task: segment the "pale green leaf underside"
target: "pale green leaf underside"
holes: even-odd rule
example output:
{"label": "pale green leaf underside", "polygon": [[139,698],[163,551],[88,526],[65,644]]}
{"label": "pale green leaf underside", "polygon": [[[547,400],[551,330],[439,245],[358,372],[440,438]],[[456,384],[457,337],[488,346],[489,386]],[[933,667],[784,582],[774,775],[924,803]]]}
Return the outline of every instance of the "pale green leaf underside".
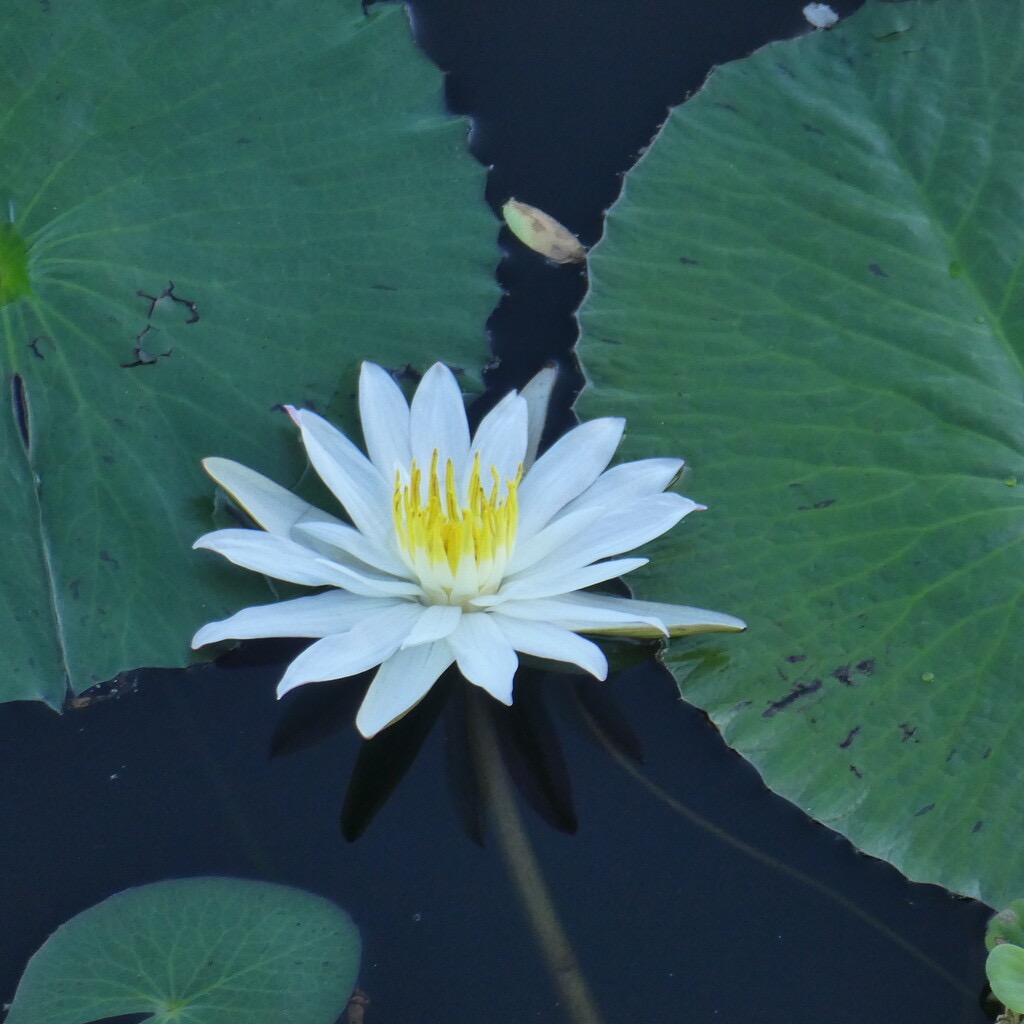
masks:
{"label": "pale green leaf underside", "polygon": [[628,454],[683,454],[693,467],[683,491],[710,506],[657,545],[637,595],[721,609],[750,622],[744,637],[675,644],[666,659],[687,699],[708,710],[727,740],[759,767],[769,785],[864,848],[910,874],[1000,904],[1024,891],[1024,778],[1019,740],[1024,723],[1021,605],[1024,509],[1024,291],[1020,279],[1024,217],[1024,26],[1017,6],[996,0],[872,3],[836,29],[770,47],[715,72],[700,93],[673,114],[626,184],[592,259],[592,288],[583,308],[581,354],[594,386],[581,405],[585,416],[608,412],[629,416]]}
{"label": "pale green leaf underside", "polygon": [[[76,691],[137,665],[183,665],[196,626],[270,596],[257,580],[189,547],[212,523],[212,487],[199,467],[211,453],[237,459],[289,485],[302,471],[301,450],[279,404],[312,405],[352,427],[357,364],[366,357],[389,366],[482,363],[485,320],[496,302],[494,221],[483,200],[484,171],[466,152],[467,124],[443,113],[441,75],[415,47],[403,7],[379,7],[364,15],[357,0],[319,5],[278,0],[254,8],[241,0],[96,0],[86,5],[18,3],[0,21],[0,212],[12,211],[16,230],[30,245],[31,295],[0,308],[3,382],[0,451],[8,479],[0,494],[6,553],[0,569],[0,622],[6,623],[0,666],[0,699],[36,697],[59,703],[68,679]],[[9,399],[14,374],[25,380],[32,451],[26,460]]]}
{"label": "pale green leaf underside", "polygon": [[79,914],[56,931],[28,963],[7,1018],[7,1024],[82,1024],[102,1018],[149,1012],[152,1024],[183,1020],[196,1024],[335,1024],[355,986],[360,960],[360,935],[348,915],[329,901],[298,889],[248,880],[209,877],[160,882],[122,892]]}

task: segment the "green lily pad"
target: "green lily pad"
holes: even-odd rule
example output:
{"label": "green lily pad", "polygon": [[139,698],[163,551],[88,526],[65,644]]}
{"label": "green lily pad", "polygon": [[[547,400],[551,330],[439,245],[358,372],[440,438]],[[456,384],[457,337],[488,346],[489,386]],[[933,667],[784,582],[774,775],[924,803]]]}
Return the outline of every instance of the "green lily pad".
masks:
{"label": "green lily pad", "polygon": [[486,352],[484,324],[500,293],[494,279],[496,223],[483,198],[485,172],[466,150],[467,122],[444,114],[441,73],[416,49],[402,6],[361,10],[358,0],[326,5],[273,0],[259,7],[237,0],[212,5],[174,0],[95,0],[87,5],[14,4],[0,23],[0,219],[0,334],[2,338],[0,452],[8,479],[0,492],[0,519],[7,541],[0,571],[0,699],[41,698],[51,703],[138,665],[183,665],[195,627],[268,596],[257,581],[189,548],[212,524],[213,492],[199,459],[214,454],[237,459],[288,485],[300,477],[303,455],[280,404],[311,405],[352,426],[357,366],[362,359],[424,368],[438,359],[479,367]]}
{"label": "green lily pad", "polygon": [[630,418],[625,457],[668,453],[686,456],[693,470],[682,489],[711,507],[653,547],[653,564],[635,575],[638,596],[727,610],[751,624],[742,638],[674,643],[666,659],[686,699],[707,710],[729,742],[757,766],[770,787],[904,873],[1001,905],[1024,890],[1024,803],[1021,594],[1024,571],[1024,372],[1021,183],[1024,177],[1024,35],[1017,7],[995,0],[871,3],[833,30],[774,45],[717,71],[693,99],[676,110],[627,181],[591,259],[592,286],[581,313],[581,355],[594,386],[581,405],[585,416],[614,411]]}
{"label": "green lily pad", "polygon": [[1020,946],[1024,943],[1024,923],[1021,918],[1024,913],[1024,900],[1019,899],[1012,902],[991,918],[988,923],[985,936],[985,947],[990,952],[999,945],[1007,943]]}
{"label": "green lily pad", "polygon": [[5,1024],[84,1024],[102,1018],[149,1012],[152,1024],[186,1021],[196,1024],[334,1024],[354,989],[360,961],[360,935],[348,915],[329,901],[297,889],[260,882],[213,877],[165,881],[122,892],[78,915],[57,930],[31,959],[16,993]]}
{"label": "green lily pad", "polygon": [[989,954],[986,961],[986,973],[994,996],[1007,1008],[1018,1013],[1024,1012],[1024,948],[1010,944],[1002,944],[994,948]]}

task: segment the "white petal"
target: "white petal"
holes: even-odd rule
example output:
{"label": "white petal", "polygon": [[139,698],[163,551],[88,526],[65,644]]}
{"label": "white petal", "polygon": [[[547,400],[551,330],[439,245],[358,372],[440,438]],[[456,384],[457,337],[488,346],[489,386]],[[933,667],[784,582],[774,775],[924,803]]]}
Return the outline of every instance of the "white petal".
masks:
{"label": "white petal", "polygon": [[265,605],[243,609],[227,619],[205,625],[195,635],[192,641],[193,648],[227,639],[241,640],[276,637],[298,637],[319,638],[348,631],[358,622],[369,615],[398,603],[395,599],[366,598],[333,589],[326,592]]}
{"label": "white petal", "polygon": [[[583,598],[595,609],[603,609],[615,613],[621,610],[621,614],[657,618],[665,625],[670,636],[681,636],[705,632],[733,632],[746,630],[747,625],[743,620],[727,614],[694,607],[647,601],[597,594],[574,595],[577,600]],[[587,632],[610,635],[655,636],[660,634],[637,627],[618,627],[610,626],[606,628],[588,628]]]}
{"label": "white petal", "polygon": [[491,481],[490,467],[495,467],[503,484],[508,480],[515,477],[525,457],[527,440],[527,407],[525,401],[512,391],[502,399],[482,420],[474,436],[459,492],[465,496],[475,454],[479,451],[484,485],[489,491]]}
{"label": "white petal", "polygon": [[289,666],[278,685],[277,694],[279,698],[297,686],[312,682],[344,678],[367,670],[389,658],[398,648],[405,635],[412,629],[423,610],[423,606],[413,602],[402,603],[372,614],[356,623],[348,632],[320,639],[299,655]]}
{"label": "white petal", "polygon": [[[605,595],[578,592],[570,594],[548,598],[509,601],[500,607],[500,615],[504,618],[514,618],[545,622],[575,632],[594,633],[615,632],[624,627],[635,628],[638,632],[629,635],[667,636],[668,632],[660,618],[643,614],[640,610],[624,607],[608,606],[603,603]],[[630,606],[634,604],[630,599],[617,599]]]}
{"label": "white petal", "polygon": [[564,435],[534,463],[519,488],[519,538],[526,541],[546,525],[561,508],[592,485],[609,463],[621,439],[625,423],[623,419],[601,418],[577,426]]}
{"label": "white petal", "polygon": [[409,424],[410,416],[408,404],[400,388],[389,373],[375,363],[363,362],[359,382],[359,407],[367,453],[385,480],[393,483],[396,467],[408,469],[411,459]]}
{"label": "white petal", "polygon": [[645,558],[626,558],[600,562],[578,568],[535,571],[515,580],[504,583],[496,595],[477,598],[474,604],[480,607],[495,607],[513,599],[526,599],[550,597],[573,592],[626,574],[646,564],[649,560]]}
{"label": "white petal", "polygon": [[491,617],[516,651],[538,657],[575,664],[602,680],[606,678],[608,669],[607,660],[598,646],[568,630],[544,622],[510,618],[495,612]]}
{"label": "white petal", "polygon": [[233,460],[212,457],[203,460],[203,467],[211,478],[219,485],[261,526],[270,533],[286,536],[293,525],[301,521],[320,521],[337,522],[336,518],[310,504],[261,474]]}
{"label": "white petal", "polygon": [[459,669],[468,681],[484,689],[498,700],[507,705],[512,703],[513,678],[518,665],[518,658],[502,632],[487,613],[465,613],[462,617],[457,628],[447,639],[457,661]]}
{"label": "white petal", "polygon": [[582,494],[567,505],[558,515],[564,515],[599,504],[609,507],[641,500],[649,496],[663,492],[680,473],[684,465],[683,460],[667,458],[656,458],[620,464],[607,470]]}
{"label": "white petal", "polygon": [[302,430],[303,442],[314,469],[344,507],[357,528],[368,536],[382,538],[388,536],[393,528],[391,506],[394,482],[386,482],[378,470],[352,442],[323,418],[307,410],[289,410]]}
{"label": "white petal", "polygon": [[526,385],[520,393],[527,403],[528,409],[528,438],[527,449],[524,461],[524,469],[529,470],[535,460],[546,422],[554,386],[558,375],[557,365],[549,364],[541,369]]}
{"label": "white petal", "polygon": [[586,508],[559,516],[537,534],[525,541],[518,537],[513,555],[506,569],[506,578],[528,570],[555,552],[577,543],[606,512],[603,506]]}
{"label": "white petal", "polygon": [[385,576],[339,564],[326,559],[319,559],[320,563],[334,574],[333,585],[338,586],[355,594],[366,596],[420,598],[423,594],[421,586],[417,583],[389,576]]}
{"label": "white petal", "polygon": [[408,579],[410,570],[390,547],[375,538],[368,537],[352,527],[341,523],[303,523],[294,528],[294,537],[300,541],[309,538],[319,541],[318,550],[325,546],[329,547],[331,556],[340,553],[350,557],[335,559],[349,565],[352,559],[385,573]]}
{"label": "white petal", "polygon": [[402,649],[429,643],[446,638],[457,628],[462,615],[462,608],[456,605],[431,605],[425,607],[424,612],[401,645]]}
{"label": "white petal", "polygon": [[412,454],[424,472],[429,470],[434,449],[439,450],[442,470],[447,459],[451,459],[454,465],[457,479],[461,478],[469,450],[470,440],[463,398],[454,374],[443,363],[435,363],[424,375],[411,402],[410,435]]}
{"label": "white petal", "polygon": [[[605,515],[607,510],[638,502],[661,493],[682,469],[682,460],[663,458],[636,461],[613,467],[605,472],[581,495],[566,505],[543,530],[526,540],[520,536],[512,559],[506,573],[512,575],[545,558],[574,538],[587,532],[592,522]],[[704,510],[704,506],[692,502],[689,511]]]}
{"label": "white petal", "polygon": [[454,662],[454,655],[445,641],[398,651],[382,664],[368,690],[357,714],[356,725],[360,733],[368,739],[404,715],[424,697],[440,676]]}
{"label": "white petal", "polygon": [[308,548],[290,539],[255,529],[224,529],[203,535],[194,543],[193,548],[215,551],[239,566],[278,579],[309,586],[338,585],[339,577],[333,566],[320,558]]}
{"label": "white petal", "polygon": [[[691,511],[702,508],[683,496],[668,492],[649,497],[640,502],[623,505],[607,510],[590,524],[575,540],[566,541],[556,549],[546,552],[542,564],[508,573],[518,579],[538,571],[549,572],[567,571],[613,555],[632,550],[667,532]],[[588,511],[580,511],[552,524],[546,530],[563,532],[565,523],[572,523],[576,517],[586,516]],[[518,559],[514,558],[509,567],[511,571]],[[539,534],[535,539],[538,543],[542,540]]]}

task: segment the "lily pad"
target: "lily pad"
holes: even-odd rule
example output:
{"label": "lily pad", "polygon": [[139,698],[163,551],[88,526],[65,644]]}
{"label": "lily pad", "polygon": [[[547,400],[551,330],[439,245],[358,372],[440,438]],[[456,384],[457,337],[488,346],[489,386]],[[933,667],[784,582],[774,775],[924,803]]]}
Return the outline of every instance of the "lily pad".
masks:
{"label": "lily pad", "polygon": [[625,458],[664,453],[684,455],[693,469],[683,490],[711,507],[656,546],[637,595],[716,608],[748,620],[749,634],[729,641],[676,642],[666,658],[685,698],[708,711],[727,741],[758,766],[769,786],[905,874],[1001,905],[1024,890],[1024,790],[1021,613],[1024,505],[1024,304],[1021,185],[1024,180],[1024,29],[1016,7],[994,0],[871,3],[832,30],[773,45],[715,72],[690,102],[675,110],[626,183],[591,259],[593,285],[581,311],[581,355],[593,385],[581,405],[585,416],[614,411],[630,418]]}
{"label": "lily pad", "polygon": [[1010,944],[1003,944],[994,948],[989,954],[986,961],[986,974],[994,996],[1008,1009],[1018,1013],[1024,1012],[1024,948]]}
{"label": "lily pad", "polygon": [[259,585],[189,548],[212,524],[213,491],[199,460],[213,454],[237,459],[288,485],[302,474],[301,449],[280,404],[304,404],[351,422],[357,366],[365,357],[393,367],[483,363],[485,320],[497,301],[495,222],[483,199],[485,172],[466,150],[467,123],[444,113],[441,73],[415,48],[404,8],[272,1],[258,7],[238,0],[209,4],[171,0],[96,0],[85,7],[45,2],[13,5],[0,24],[0,218],[0,335],[3,339],[0,450],[7,477],[0,494],[0,520],[7,540],[0,575],[0,699],[41,698],[52,704],[130,667],[183,665],[194,628],[260,598]]}
{"label": "lily pad", "polygon": [[7,1018],[7,1024],[83,1024],[103,1018],[148,1012],[151,1024],[186,1020],[194,1024],[335,1024],[355,986],[360,957],[359,933],[347,914],[328,901],[298,889],[238,879],[210,877],[165,881],[121,892],[75,917],[55,932],[28,963]]}

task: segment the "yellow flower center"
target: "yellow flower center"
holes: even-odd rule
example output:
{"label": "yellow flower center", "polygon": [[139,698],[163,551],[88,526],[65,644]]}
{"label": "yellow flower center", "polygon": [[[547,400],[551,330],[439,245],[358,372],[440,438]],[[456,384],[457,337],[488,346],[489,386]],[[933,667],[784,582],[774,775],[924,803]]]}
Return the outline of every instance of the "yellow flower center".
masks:
{"label": "yellow flower center", "polygon": [[476,455],[464,497],[460,493],[452,460],[446,460],[442,479],[438,449],[434,450],[427,479],[414,459],[407,484],[396,471],[393,501],[393,516],[399,550],[407,565],[416,573],[428,599],[434,603],[461,604],[476,596],[496,592],[515,544],[518,514],[517,489],[523,473],[521,464],[514,479],[506,479],[504,489],[497,468],[490,466],[490,489],[485,488],[479,453]]}

